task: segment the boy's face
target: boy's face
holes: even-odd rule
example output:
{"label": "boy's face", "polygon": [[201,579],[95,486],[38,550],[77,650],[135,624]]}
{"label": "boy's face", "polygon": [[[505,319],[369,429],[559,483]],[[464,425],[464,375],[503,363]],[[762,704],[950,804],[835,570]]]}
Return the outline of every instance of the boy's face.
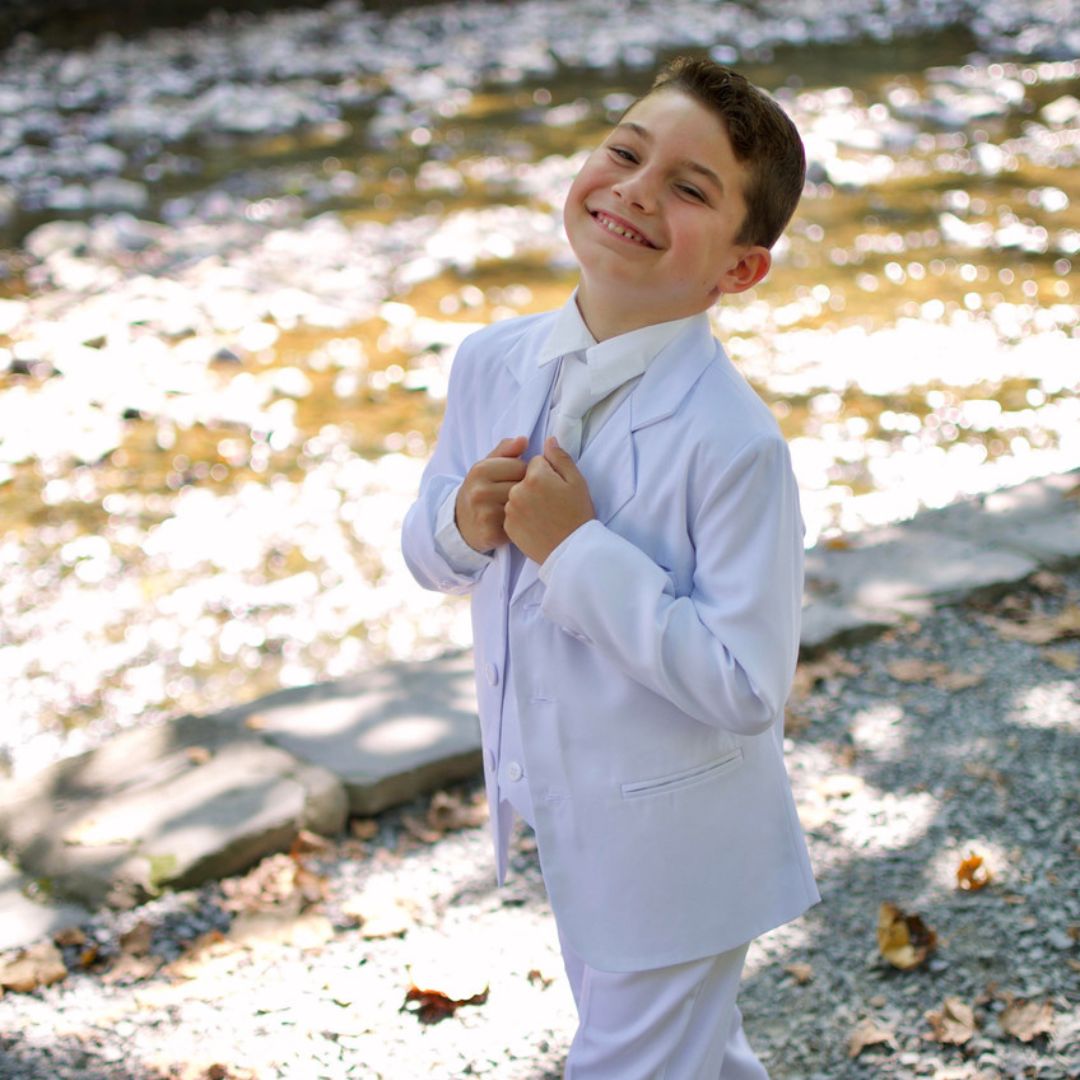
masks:
{"label": "boy's face", "polygon": [[762,278],[771,264],[768,248],[734,242],[747,214],[743,192],[747,171],[736,159],[723,121],[688,95],[673,89],[661,89],[636,103],[599,148],[591,154],[570,188],[563,213],[568,238],[581,266],[580,301],[588,323],[591,306],[608,319],[613,306],[632,315],[638,326],[679,318],[705,310],[724,293],[744,291]]}

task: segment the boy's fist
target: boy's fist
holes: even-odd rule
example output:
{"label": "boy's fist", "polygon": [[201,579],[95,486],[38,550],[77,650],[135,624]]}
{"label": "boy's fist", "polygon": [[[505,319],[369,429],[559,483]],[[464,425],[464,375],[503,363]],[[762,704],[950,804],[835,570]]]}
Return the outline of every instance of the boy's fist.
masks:
{"label": "boy's fist", "polygon": [[528,443],[524,436],[503,439],[489,455],[475,463],[467,474],[458,492],[455,504],[455,521],[462,538],[477,552],[486,552],[508,541],[504,526],[505,507],[511,488],[526,476],[526,463],[520,459]]}
{"label": "boy's fist", "polygon": [[580,526],[596,516],[586,480],[572,457],[559,447],[557,440],[550,436],[546,441],[543,455],[538,455],[529,462],[523,480],[512,487],[505,510],[505,531],[510,540],[529,558],[541,565],[556,547]]}

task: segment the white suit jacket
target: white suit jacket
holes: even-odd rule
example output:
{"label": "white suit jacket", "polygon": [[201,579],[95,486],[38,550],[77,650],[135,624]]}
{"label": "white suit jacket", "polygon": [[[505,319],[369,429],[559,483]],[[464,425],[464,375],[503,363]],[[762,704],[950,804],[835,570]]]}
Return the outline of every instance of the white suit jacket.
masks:
{"label": "white suit jacket", "polygon": [[420,585],[446,592],[471,593],[478,700],[499,879],[504,877],[510,820],[501,814],[494,772],[507,650],[513,651],[516,695],[542,871],[560,930],[585,961],[600,970],[639,971],[723,952],[797,916],[819,899],[782,758],[783,713],[798,651],[803,566],[802,525],[787,448],[769,411],[728,361],[703,314],[656,357],[641,380],[586,447],[579,461],[598,516],[573,534],[541,582],[536,564],[528,560],[509,596],[509,552],[504,546],[484,571],[462,576],[447,564],[434,541],[436,514],[447,492],[504,437],[531,433],[548,400],[557,364],[538,369],[535,355],[556,316],[552,313],[498,322],[465,340],[452,367],[444,426],[403,529],[403,553]]}

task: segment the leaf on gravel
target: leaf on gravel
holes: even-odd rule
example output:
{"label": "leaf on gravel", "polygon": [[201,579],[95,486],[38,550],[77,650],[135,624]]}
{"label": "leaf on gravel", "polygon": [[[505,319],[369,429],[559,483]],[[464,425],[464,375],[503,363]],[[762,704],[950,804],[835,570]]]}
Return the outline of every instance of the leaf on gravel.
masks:
{"label": "leaf on gravel", "polygon": [[201,746],[188,746],[185,751],[186,756],[191,763],[197,765],[202,765],[208,763],[212,758],[212,753],[208,748]]}
{"label": "leaf on gravel", "polygon": [[101,975],[101,981],[107,985],[129,984],[150,978],[160,970],[164,963],[160,957],[149,955],[138,955],[123,953],[116,960],[109,969]]}
{"label": "leaf on gravel", "polygon": [[800,662],[796,670],[792,692],[793,699],[797,699],[805,696],[826,680],[841,677],[849,677],[861,674],[862,669],[848,658],[838,653],[830,653],[815,659]]}
{"label": "leaf on gravel", "polygon": [[361,929],[361,936],[366,940],[376,940],[404,935],[415,926],[414,911],[403,899],[389,894],[369,892],[344,902],[341,909],[343,914],[357,922]]}
{"label": "leaf on gravel", "polygon": [[976,891],[985,887],[992,879],[992,875],[982,856],[973,851],[967,857],[961,861],[956,871],[957,887],[963,891]]}
{"label": "leaf on gravel", "polygon": [[258,949],[268,946],[292,946],[302,949],[318,948],[334,938],[334,929],[329,919],[324,915],[311,911],[297,915],[287,912],[255,911],[242,913],[234,920],[227,937],[239,946],[249,949]]}
{"label": "leaf on gravel", "polygon": [[885,665],[888,673],[894,680],[907,683],[917,683],[926,682],[941,676],[948,672],[948,666],[942,662],[934,661],[928,661],[915,657],[890,661]]}
{"label": "leaf on gravel", "polygon": [[51,985],[64,979],[68,973],[60,952],[51,941],[45,941],[18,952],[13,958],[0,962],[0,987],[19,993],[28,993],[40,987]]}
{"label": "leaf on gravel", "polygon": [[1004,639],[1021,641],[1029,644],[1046,645],[1056,640],[1076,637],[1080,637],[1080,605],[1073,604],[1054,615],[1036,614],[1022,622],[992,617],[987,620],[993,629]]}
{"label": "leaf on gravel", "polygon": [[67,927],[56,932],[53,936],[53,940],[56,945],[60,947],[73,946],[80,946],[86,944],[86,936],[84,931],[78,927]]}
{"label": "leaf on gravel", "polygon": [[415,839],[424,844],[433,844],[442,838],[442,832],[429,826],[423,821],[411,815],[405,814],[402,818],[402,824],[407,833]]}
{"label": "leaf on gravel", "polygon": [[377,820],[370,818],[353,818],[349,824],[351,835],[356,839],[363,841],[371,840],[377,835],[379,826]]}
{"label": "leaf on gravel", "polygon": [[542,972],[538,969],[531,969],[526,976],[529,983],[534,985],[539,983],[542,989],[547,989],[554,981],[553,977],[544,976]]}
{"label": "leaf on gravel", "polygon": [[1054,1011],[1050,1001],[1032,1002],[1017,999],[1010,1002],[999,1016],[999,1023],[1003,1031],[1024,1043],[1032,1042],[1039,1035],[1052,1033],[1054,1026]]}
{"label": "leaf on gravel", "polygon": [[884,902],[880,905],[877,933],[880,952],[890,964],[902,970],[911,970],[923,964],[936,945],[936,935],[917,914],[907,914],[890,902]]}
{"label": "leaf on gravel", "polygon": [[966,671],[948,670],[933,679],[934,685],[939,689],[952,692],[968,689],[981,684],[985,677],[985,669],[978,667],[974,667]]}
{"label": "leaf on gravel", "polygon": [[798,985],[804,985],[810,982],[813,978],[813,970],[810,964],[803,962],[794,962],[784,966],[784,971],[791,975]]}
{"label": "leaf on gravel", "polygon": [[150,922],[143,920],[136,924],[122,935],[119,940],[120,947],[122,952],[133,956],[142,956],[149,953],[154,930],[154,926]]}
{"label": "leaf on gravel", "polygon": [[415,1014],[421,1023],[434,1024],[454,1015],[462,1005],[481,1005],[487,1002],[489,990],[486,986],[482,992],[465,999],[454,999],[437,990],[422,989],[412,984],[407,992],[405,999],[400,1011],[407,1011]]}
{"label": "leaf on gravel", "polygon": [[231,912],[275,909],[288,910],[296,914],[305,907],[323,898],[326,881],[306,868],[301,860],[286,854],[275,854],[264,859],[245,875],[223,880],[221,884],[225,896],[224,907]]}
{"label": "leaf on gravel", "polygon": [[956,997],[946,997],[940,1012],[927,1011],[925,1015],[932,1027],[934,1040],[942,1044],[963,1045],[973,1037],[977,1029],[972,1008]]}
{"label": "leaf on gravel", "polygon": [[481,791],[471,800],[465,801],[460,796],[438,790],[432,797],[427,814],[427,824],[433,829],[443,832],[477,827],[484,824],[488,818],[488,807],[485,794]]}
{"label": "leaf on gravel", "polygon": [[857,1025],[849,1038],[848,1051],[850,1058],[856,1058],[865,1048],[875,1045],[886,1044],[896,1047],[895,1034],[891,1029],[879,1025],[872,1019],[866,1018]]}
{"label": "leaf on gravel", "polygon": [[1042,650],[1043,658],[1066,673],[1074,673],[1080,670],[1080,654],[1063,649],[1046,648]]}

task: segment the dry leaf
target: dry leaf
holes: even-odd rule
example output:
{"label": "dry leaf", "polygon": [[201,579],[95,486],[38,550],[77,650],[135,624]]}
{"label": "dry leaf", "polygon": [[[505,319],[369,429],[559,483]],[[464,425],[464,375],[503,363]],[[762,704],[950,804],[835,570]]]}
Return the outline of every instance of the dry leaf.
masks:
{"label": "dry leaf", "polygon": [[202,765],[208,763],[212,758],[212,753],[208,748],[201,746],[190,746],[185,750],[186,755],[190,762],[196,765]]}
{"label": "dry leaf", "polygon": [[334,936],[334,928],[326,916],[311,911],[297,915],[285,912],[263,911],[243,912],[235,919],[228,933],[228,938],[238,946],[249,949],[259,949],[268,946],[293,946],[303,949],[316,948],[329,942]]}
{"label": "dry leaf", "polygon": [[363,841],[371,840],[378,834],[378,823],[375,819],[367,818],[355,818],[350,821],[350,832],[354,838]]}
{"label": "dry leaf", "polygon": [[407,833],[423,844],[433,844],[442,837],[443,833],[436,829],[431,828],[424,822],[410,815],[403,815],[402,823]]}
{"label": "dry leaf", "polygon": [[986,886],[992,880],[992,874],[985,865],[983,857],[972,851],[967,858],[962,860],[956,871],[957,887],[963,891],[976,891]]}
{"label": "dry leaf", "polygon": [[488,996],[488,988],[477,994],[465,999],[452,999],[440,991],[419,988],[414,985],[408,989],[401,1011],[413,1012],[422,1023],[433,1024],[453,1015],[462,1005],[480,1005],[486,1003]]}
{"label": "dry leaf", "polygon": [[124,953],[119,956],[114,964],[100,976],[102,980],[106,985],[125,984],[141,981],[151,977],[159,971],[165,962],[159,957],[148,955],[139,955]]}
{"label": "dry leaf", "polygon": [[61,947],[70,946],[80,946],[86,944],[86,937],[85,933],[81,928],[75,927],[69,927],[60,930],[53,935],[53,940],[57,946]]}
{"label": "dry leaf", "polygon": [[926,661],[915,657],[891,661],[885,665],[889,675],[897,681],[908,683],[916,683],[925,682],[945,675],[949,670],[947,665],[941,662],[933,661]]}
{"label": "dry leaf", "polygon": [[894,966],[902,970],[912,970],[923,963],[936,946],[936,935],[917,914],[910,916],[891,903],[885,902],[880,905],[877,932],[879,948],[885,959]]}
{"label": "dry leaf", "polygon": [[983,668],[975,667],[968,671],[949,670],[933,678],[934,686],[940,689],[953,692],[967,689],[981,684],[984,680],[985,672]]}
{"label": "dry leaf", "polygon": [[41,986],[48,986],[64,979],[68,973],[60,952],[51,941],[45,941],[20,951],[14,958],[0,963],[0,987],[16,992],[29,993]]}
{"label": "dry leaf", "polygon": [[873,1045],[886,1044],[896,1047],[894,1032],[890,1029],[880,1026],[871,1019],[867,1018],[859,1023],[853,1031],[849,1039],[848,1052],[850,1057],[855,1058],[866,1048]]}
{"label": "dry leaf", "polygon": [[999,1023],[1003,1031],[1021,1041],[1027,1043],[1032,1041],[1039,1035],[1052,1033],[1054,1025],[1054,1012],[1050,1001],[1038,1002],[1029,1002],[1018,999],[1010,1002],[999,1016]]}
{"label": "dry leaf", "polygon": [[144,920],[138,923],[125,933],[121,935],[119,942],[122,952],[132,956],[142,956],[149,953],[154,929],[152,924]]}
{"label": "dry leaf", "polygon": [[813,970],[810,964],[803,962],[794,962],[784,966],[784,971],[791,975],[798,985],[805,985],[813,979]]}
{"label": "dry leaf", "polygon": [[414,912],[406,902],[396,896],[368,893],[344,902],[341,909],[343,914],[357,922],[361,929],[361,936],[366,940],[375,940],[404,935],[415,925]]}
{"label": "dry leaf", "polygon": [[254,731],[260,731],[266,729],[268,722],[268,718],[263,714],[254,713],[246,717],[244,721],[244,726],[248,729]]}
{"label": "dry leaf", "polygon": [[1059,648],[1047,648],[1042,650],[1043,658],[1066,673],[1074,673],[1080,670],[1080,654]]}
{"label": "dry leaf", "polygon": [[477,827],[484,824],[488,818],[488,808],[485,794],[481,791],[476,798],[466,803],[458,796],[439,790],[432,797],[427,814],[427,822],[430,827],[443,832]]}
{"label": "dry leaf", "polygon": [[540,983],[542,989],[546,989],[554,982],[553,978],[544,976],[539,969],[531,969],[527,975],[527,979],[530,984]]}
{"label": "dry leaf", "polygon": [[245,875],[223,880],[221,884],[225,896],[224,907],[230,911],[286,909],[296,914],[308,904],[322,897],[322,880],[305,868],[300,861],[285,854],[275,854],[264,859]]}
{"label": "dry leaf", "polygon": [[852,545],[850,539],[843,535],[834,535],[824,539],[823,545],[826,549],[831,550],[843,551],[850,550]]}
{"label": "dry leaf", "polygon": [[1045,645],[1057,640],[1080,636],[1080,606],[1074,604],[1066,607],[1055,615],[1034,615],[1023,622],[1017,622],[1007,619],[991,618],[987,620],[992,627],[1003,639],[1020,641],[1036,645]]}
{"label": "dry leaf", "polygon": [[940,1012],[928,1011],[925,1015],[933,1030],[933,1038],[941,1044],[963,1045],[973,1037],[977,1029],[972,1008],[956,997],[946,997]]}
{"label": "dry leaf", "polygon": [[849,677],[861,674],[862,669],[848,658],[837,653],[830,653],[816,659],[800,662],[796,670],[792,691],[792,697],[797,699],[811,692],[819,684],[829,679],[840,677]]}
{"label": "dry leaf", "polygon": [[322,854],[329,852],[333,845],[329,839],[307,830],[299,830],[290,847],[289,856],[296,861],[301,855],[316,852]]}

